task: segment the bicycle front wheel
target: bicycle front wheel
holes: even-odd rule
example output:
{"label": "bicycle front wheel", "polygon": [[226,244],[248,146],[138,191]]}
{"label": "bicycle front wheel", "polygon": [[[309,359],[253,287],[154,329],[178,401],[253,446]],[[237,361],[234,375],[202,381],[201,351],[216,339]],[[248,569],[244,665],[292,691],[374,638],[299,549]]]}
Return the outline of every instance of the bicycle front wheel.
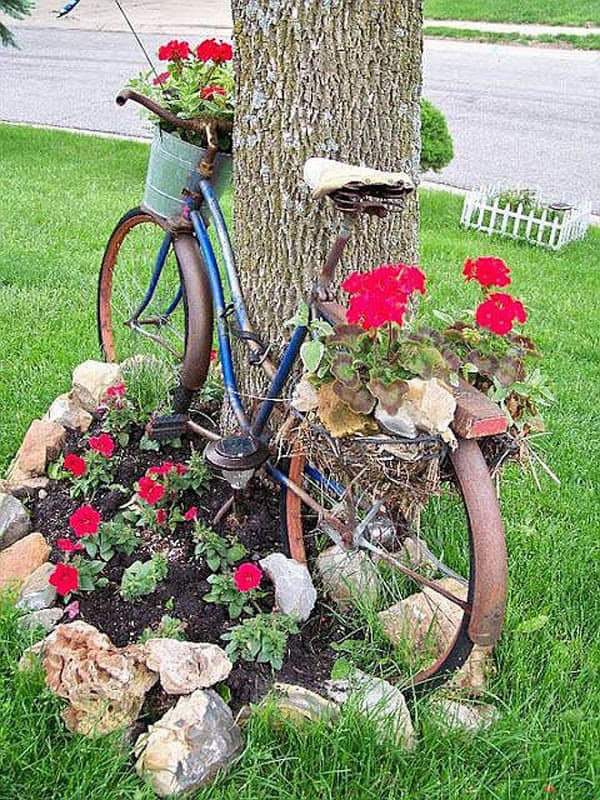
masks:
{"label": "bicycle front wheel", "polygon": [[[437,652],[429,663],[419,657],[406,659],[406,682],[416,694],[423,694],[443,684],[465,664],[475,645],[492,646],[498,638],[504,617],[507,574],[503,527],[494,487],[477,441],[460,440],[458,449],[451,457],[452,480],[438,497],[433,497],[421,513],[418,530],[383,513],[375,517],[366,529],[365,537],[381,547],[381,533],[387,529],[393,551],[408,537],[419,544],[420,552],[412,564],[413,576],[405,580],[399,596],[393,598],[394,602],[423,588],[426,602],[441,615],[445,632]],[[366,515],[371,503],[364,503],[369,494],[368,487],[355,485],[347,497],[331,489],[331,481],[315,480],[313,470],[307,470],[302,452],[298,449],[291,457],[287,471],[289,478],[304,489],[326,509],[358,524]],[[311,561],[321,547],[323,528],[321,523],[303,512],[301,500],[291,489],[283,487],[282,492],[282,527],[289,554],[298,561]],[[448,583],[440,580],[449,577],[454,602],[439,594],[435,587],[448,588]],[[418,613],[414,618],[416,640],[424,632],[416,633],[421,623]],[[355,504],[352,498],[360,498],[363,502]]]}
{"label": "bicycle front wheel", "polygon": [[202,387],[209,367],[213,328],[212,303],[207,275],[194,239],[191,235],[179,235],[176,239],[165,231],[157,219],[139,207],[126,213],[118,223],[107,244],[100,271],[97,304],[98,333],[101,350],[107,361],[120,363],[128,359],[163,367],[172,380],[184,388],[190,402],[194,393]]}

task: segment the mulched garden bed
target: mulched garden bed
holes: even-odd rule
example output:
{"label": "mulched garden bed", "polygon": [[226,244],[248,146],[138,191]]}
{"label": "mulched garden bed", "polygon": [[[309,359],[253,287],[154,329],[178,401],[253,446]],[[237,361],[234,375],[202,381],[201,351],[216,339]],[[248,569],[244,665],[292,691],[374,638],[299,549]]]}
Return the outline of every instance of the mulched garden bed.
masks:
{"label": "mulched garden bed", "polygon": [[[102,574],[110,580],[106,587],[78,595],[81,619],[108,635],[118,647],[135,642],[147,628],[156,629],[165,613],[186,622],[185,636],[188,641],[213,643],[225,646],[220,636],[242,620],[231,621],[225,606],[205,602],[202,598],[211,588],[207,580],[212,573],[204,561],[194,557],[193,522],[181,522],[173,533],[167,529],[160,533],[139,529],[141,544],[130,557],[116,553]],[[288,653],[281,670],[275,674],[269,665],[241,661],[236,663],[226,682],[231,691],[231,705],[234,710],[265,695],[275,680],[302,685],[313,690],[322,689],[337,655],[330,645],[348,634],[346,629],[319,600],[308,622],[301,625],[300,633],[289,637]],[[273,552],[284,550],[281,535],[279,505],[279,486],[255,477],[246,490],[236,493],[234,508],[215,529],[222,535],[235,535],[248,551],[244,560],[254,562]],[[139,449],[142,429],[134,429],[127,447],[116,449],[114,456],[114,483],[127,487],[127,495],[115,490],[100,489],[94,494],[93,505],[101,514],[103,522],[112,520],[134,491],[133,485],[148,469],[165,461],[187,462],[192,454],[191,441],[184,436],[181,447],[162,446],[160,452]],[[69,516],[86,500],[71,497],[69,482],[52,480],[44,492],[32,499],[31,512],[33,529],[41,532],[52,547],[51,561],[60,562],[64,556],[55,543],[69,534]],[[124,570],[137,560],[145,561],[160,551],[168,551],[169,572],[153,593],[131,601],[125,601],[118,591]],[[208,485],[199,495],[190,490],[181,497],[182,508],[197,506],[199,521],[210,525],[216,513],[231,496],[232,490],[219,475],[213,474]],[[70,432],[64,450],[65,454],[84,451],[89,436],[100,432],[96,421],[86,435]],[[265,596],[258,601],[262,611],[269,612],[273,606],[272,586],[265,577],[262,587]],[[163,708],[178,699],[167,696],[160,698],[151,693],[147,701],[152,707]]]}

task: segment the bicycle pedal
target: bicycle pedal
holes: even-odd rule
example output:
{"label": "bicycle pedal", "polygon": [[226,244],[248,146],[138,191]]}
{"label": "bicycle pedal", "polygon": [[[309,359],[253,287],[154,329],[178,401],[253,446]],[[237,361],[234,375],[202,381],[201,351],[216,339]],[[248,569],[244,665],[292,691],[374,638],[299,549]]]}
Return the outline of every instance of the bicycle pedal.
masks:
{"label": "bicycle pedal", "polygon": [[171,440],[179,437],[187,432],[187,424],[190,417],[186,414],[174,414],[172,415],[164,415],[151,419],[146,428],[146,433],[149,438],[161,441]]}

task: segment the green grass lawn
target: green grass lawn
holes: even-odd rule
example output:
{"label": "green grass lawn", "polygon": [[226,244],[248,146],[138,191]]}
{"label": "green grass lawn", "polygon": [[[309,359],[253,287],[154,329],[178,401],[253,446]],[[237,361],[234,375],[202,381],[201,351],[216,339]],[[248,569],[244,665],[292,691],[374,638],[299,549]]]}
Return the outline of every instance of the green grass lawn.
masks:
{"label": "green grass lawn", "polygon": [[581,36],[568,34],[549,34],[529,35],[516,32],[500,32],[448,27],[443,25],[437,26],[426,25],[423,30],[424,36],[458,39],[487,43],[530,45],[548,44],[565,48],[584,50],[600,50],[600,35],[590,34]]}
{"label": "green grass lawn", "polygon": [[490,3],[485,0],[424,0],[424,12],[426,17],[436,19],[482,20],[499,22],[565,24],[572,25],[600,24],[600,0],[577,0],[571,3],[560,0],[499,0]]}
{"label": "green grass lawn", "polygon": [[[597,322],[600,231],[556,254],[459,230],[460,197],[422,192],[422,265],[429,276],[431,301],[438,306],[468,300],[472,293],[460,280],[460,268],[467,255],[496,254],[513,268],[515,292],[526,300],[530,313],[529,331],[545,353],[544,365],[558,400],[546,416],[550,433],[545,443],[546,458],[563,481],[560,488],[545,480],[539,493],[529,478],[512,469],[503,485],[502,498],[510,561],[510,592],[505,634],[497,650],[498,673],[490,685],[490,698],[502,710],[502,720],[490,731],[474,737],[441,734],[429,722],[424,706],[416,707],[420,741],[415,754],[399,753],[349,713],[333,728],[280,726],[273,731],[264,716],[255,716],[246,732],[248,749],[237,768],[195,799],[212,800],[512,800],[554,797],[564,800],[598,800],[600,783],[600,700],[597,685],[600,662],[600,508],[598,501],[600,477],[600,413],[597,400],[600,383],[600,334]],[[5,466],[32,417],[41,414],[55,395],[69,387],[69,370],[81,360],[97,355],[94,325],[95,278],[104,242],[120,212],[140,199],[147,150],[143,145],[0,125],[0,321],[2,382],[0,388],[1,460]],[[113,740],[87,741],[66,735],[58,718],[59,702],[44,691],[39,676],[25,677],[16,673],[15,660],[24,644],[9,606],[0,606],[0,800],[149,800],[151,795],[126,768],[126,759]],[[518,630],[521,622],[546,614],[547,624],[529,633]]]}

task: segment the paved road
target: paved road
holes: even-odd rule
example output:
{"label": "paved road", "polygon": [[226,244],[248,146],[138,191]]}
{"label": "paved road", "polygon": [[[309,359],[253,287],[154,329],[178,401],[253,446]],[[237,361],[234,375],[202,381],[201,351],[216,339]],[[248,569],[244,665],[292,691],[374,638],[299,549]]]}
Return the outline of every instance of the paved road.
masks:
{"label": "paved road", "polygon": [[[598,53],[428,40],[425,47],[424,94],[445,111],[455,142],[456,159],[439,176],[426,176],[458,187],[470,187],[493,181],[538,187],[554,200],[593,199],[595,212],[600,211],[600,57]],[[20,52],[0,48],[0,120],[21,121],[135,135],[144,134],[143,125],[134,108],[117,109],[112,98],[131,75],[145,64],[132,37],[125,33],[19,28]],[[152,53],[165,35],[144,34],[144,40]]]}

